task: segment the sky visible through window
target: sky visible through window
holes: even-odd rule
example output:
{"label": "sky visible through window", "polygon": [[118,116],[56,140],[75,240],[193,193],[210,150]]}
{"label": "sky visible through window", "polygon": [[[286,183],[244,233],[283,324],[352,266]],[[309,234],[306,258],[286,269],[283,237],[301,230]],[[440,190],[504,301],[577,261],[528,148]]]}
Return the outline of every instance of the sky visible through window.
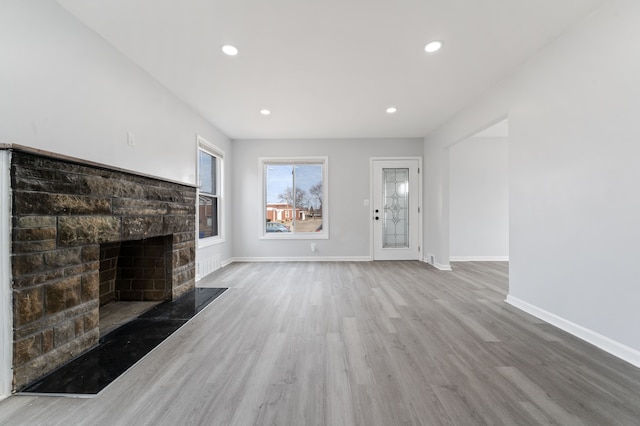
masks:
{"label": "sky visible through window", "polygon": [[215,180],[216,174],[215,165],[215,157],[205,152],[201,151],[199,157],[200,161],[199,168],[199,185],[201,186],[200,191],[211,194],[215,194]]}
{"label": "sky visible through window", "polygon": [[[287,187],[292,188],[293,184],[292,165],[270,164],[266,165],[267,195],[267,203],[278,203],[282,202],[280,195],[284,193]],[[318,164],[304,164],[300,165],[296,165],[296,187],[305,191],[308,200],[314,208],[319,208],[318,202],[311,197],[309,191],[311,187],[322,182],[322,165]]]}

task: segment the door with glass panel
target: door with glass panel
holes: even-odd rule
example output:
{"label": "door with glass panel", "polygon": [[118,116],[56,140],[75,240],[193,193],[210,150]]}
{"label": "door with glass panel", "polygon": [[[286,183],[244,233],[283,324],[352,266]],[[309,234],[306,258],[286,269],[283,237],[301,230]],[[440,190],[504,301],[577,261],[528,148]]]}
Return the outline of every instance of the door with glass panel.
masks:
{"label": "door with glass panel", "polygon": [[419,260],[421,256],[420,249],[421,216],[419,171],[420,159],[372,159],[373,194],[371,207],[373,228],[373,254],[374,260]]}

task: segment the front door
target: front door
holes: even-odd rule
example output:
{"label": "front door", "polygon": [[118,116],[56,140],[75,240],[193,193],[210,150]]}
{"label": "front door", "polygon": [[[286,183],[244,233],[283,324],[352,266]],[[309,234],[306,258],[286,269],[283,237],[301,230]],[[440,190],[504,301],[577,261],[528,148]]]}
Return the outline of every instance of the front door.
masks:
{"label": "front door", "polygon": [[421,258],[420,248],[421,216],[420,175],[419,171],[421,162],[419,158],[409,158],[407,159],[372,159],[372,190],[373,256],[374,260],[417,260]]}

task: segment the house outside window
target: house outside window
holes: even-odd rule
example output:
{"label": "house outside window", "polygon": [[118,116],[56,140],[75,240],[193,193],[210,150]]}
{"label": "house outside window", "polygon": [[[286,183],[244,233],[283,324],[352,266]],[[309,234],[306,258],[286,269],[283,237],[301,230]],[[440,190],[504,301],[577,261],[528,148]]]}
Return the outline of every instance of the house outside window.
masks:
{"label": "house outside window", "polygon": [[260,158],[261,180],[262,192],[261,239],[327,239],[329,235],[328,226],[328,199],[327,195],[328,157],[297,157],[295,158]]}
{"label": "house outside window", "polygon": [[222,230],[223,230],[222,221],[222,173],[224,152],[198,135],[198,160],[197,164],[198,186],[198,237],[201,245],[205,245],[223,241]]}

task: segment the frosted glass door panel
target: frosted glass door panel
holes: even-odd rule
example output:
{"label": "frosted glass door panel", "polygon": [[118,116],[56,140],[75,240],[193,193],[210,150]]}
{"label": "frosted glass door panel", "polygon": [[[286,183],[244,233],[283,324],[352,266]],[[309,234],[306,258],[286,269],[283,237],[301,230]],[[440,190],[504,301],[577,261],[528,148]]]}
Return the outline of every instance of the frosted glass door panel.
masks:
{"label": "frosted glass door panel", "polygon": [[384,215],[383,248],[402,248],[409,247],[409,169],[405,168],[383,168],[384,190]]}

